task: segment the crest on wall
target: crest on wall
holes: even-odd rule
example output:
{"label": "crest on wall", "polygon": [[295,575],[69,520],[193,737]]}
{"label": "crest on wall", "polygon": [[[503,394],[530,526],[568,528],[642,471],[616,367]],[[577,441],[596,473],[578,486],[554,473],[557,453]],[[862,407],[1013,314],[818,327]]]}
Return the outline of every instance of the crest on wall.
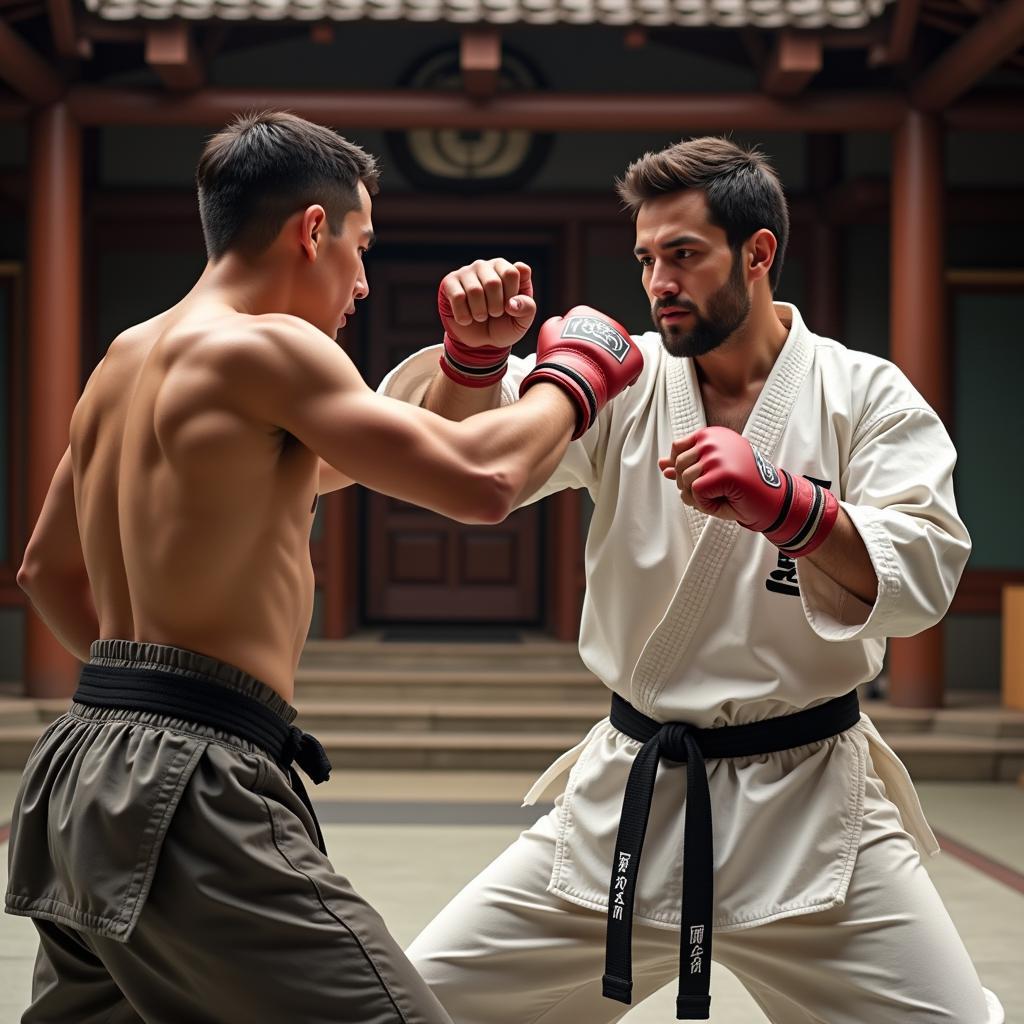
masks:
{"label": "crest on wall", "polygon": [[[523,186],[539,171],[550,151],[553,136],[528,130],[478,129],[413,129],[408,131],[387,133],[387,140],[394,160],[410,183],[424,190],[466,193],[511,191]],[[446,47],[432,53],[414,66],[403,80],[404,87],[434,91],[463,91],[458,47]],[[497,91],[535,91],[544,87],[540,75],[525,57],[503,46]]]}

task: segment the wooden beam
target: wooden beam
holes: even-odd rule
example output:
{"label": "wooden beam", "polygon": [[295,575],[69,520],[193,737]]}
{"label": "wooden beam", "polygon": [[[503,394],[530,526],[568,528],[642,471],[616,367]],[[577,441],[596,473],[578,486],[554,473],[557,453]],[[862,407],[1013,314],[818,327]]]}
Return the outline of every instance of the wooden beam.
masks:
{"label": "wooden beam", "polygon": [[160,77],[171,92],[191,92],[202,88],[205,82],[205,69],[194,43],[190,26],[182,22],[170,22],[147,28],[145,52],[147,63]]}
{"label": "wooden beam", "polygon": [[911,100],[913,106],[924,111],[937,111],[947,107],[1024,44],[1024,0],[1004,0],[991,13],[981,20],[956,43],[950,46],[921,77],[912,89]]}
{"label": "wooden beam", "polygon": [[460,69],[464,87],[468,95],[479,98],[488,98],[494,96],[497,91],[498,82],[501,65],[501,35],[494,29],[464,29],[460,38]]}
{"label": "wooden beam", "polygon": [[92,55],[92,43],[79,33],[71,0],[45,0],[56,52],[62,57],[72,59],[89,59]]}
{"label": "wooden beam", "polygon": [[56,101],[64,91],[64,82],[38,53],[31,47],[4,21],[0,21],[0,77],[17,93],[34,105],[45,105]]}
{"label": "wooden beam", "polygon": [[967,28],[963,23],[947,16],[929,11],[923,11],[920,17],[921,23],[950,35],[957,39],[962,38]]}
{"label": "wooden beam", "polygon": [[943,111],[943,119],[948,129],[969,132],[1024,132],[1024,106],[1019,95],[1009,95],[980,97],[962,101]]}
{"label": "wooden beam", "polygon": [[484,103],[459,93],[404,90],[354,92],[207,88],[188,96],[169,96],[163,92],[80,85],[69,90],[69,102],[82,124],[169,124],[222,125],[242,110],[284,108],[306,118],[345,129],[368,127],[383,129],[442,128],[585,132],[590,131],[679,131],[682,125],[690,132],[741,130],[815,132],[884,131],[895,129],[908,109],[904,98],[896,92],[880,91],[819,93],[787,102],[755,93],[661,94],[628,94],[535,92],[501,93]]}
{"label": "wooden beam", "polygon": [[871,67],[885,65],[899,65],[904,63],[909,57],[918,21],[922,0],[897,0],[897,5],[890,21],[890,30],[888,39],[885,43],[869,50],[868,63]]}
{"label": "wooden beam", "polygon": [[822,40],[814,34],[783,29],[777,34],[774,46],[761,78],[762,89],[770,96],[788,97],[797,96],[822,69]]}

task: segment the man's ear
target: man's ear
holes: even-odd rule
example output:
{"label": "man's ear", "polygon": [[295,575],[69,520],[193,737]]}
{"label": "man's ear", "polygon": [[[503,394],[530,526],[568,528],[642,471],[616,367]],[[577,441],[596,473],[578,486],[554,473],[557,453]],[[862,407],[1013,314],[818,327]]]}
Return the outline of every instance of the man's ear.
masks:
{"label": "man's ear", "polygon": [[300,238],[300,244],[309,260],[314,262],[317,257],[320,243],[327,226],[326,212],[323,207],[318,204],[313,204],[304,210],[299,222]]}
{"label": "man's ear", "polygon": [[777,241],[773,233],[765,228],[757,231],[750,237],[744,247],[747,257],[747,269],[750,281],[757,280],[767,276],[773,264],[777,248]]}

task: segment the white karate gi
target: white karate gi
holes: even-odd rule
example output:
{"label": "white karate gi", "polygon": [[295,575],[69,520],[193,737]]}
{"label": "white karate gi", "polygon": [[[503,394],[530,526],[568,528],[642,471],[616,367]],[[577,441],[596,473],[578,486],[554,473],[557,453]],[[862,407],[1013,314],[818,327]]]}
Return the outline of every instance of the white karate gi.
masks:
{"label": "white karate gi", "polygon": [[[952,480],[955,450],[937,415],[893,364],[810,333],[794,306],[776,305],[790,333],[743,433],[773,464],[823,482],[837,495],[863,539],[879,580],[874,605],[865,604],[803,559],[795,565],[760,535],[687,507],[656,465],[674,441],[706,425],[693,361],[669,357],[655,331],[638,337],[646,363],[638,382],[607,406],[532,501],[566,487],[586,487],[595,504],[586,547],[587,584],[579,647],[585,665],[606,685],[651,718],[713,728],[788,714],[848,692],[880,671],[886,637],[916,634],[944,616],[969,553],[971,540],[955,509]],[[938,850],[906,770],[864,715],[859,726],[835,738],[779,753],[708,761],[715,854],[715,958],[735,971],[773,1021],[875,1024],[996,1024],[1004,1019],[997,1000],[984,990],[919,859]],[[627,774],[639,746],[604,720],[543,774],[526,798],[529,804],[571,767],[568,783],[551,814],[540,820],[446,907],[408,952],[458,1024],[589,1024],[617,1020],[627,1008],[601,996],[605,920],[614,844]],[[678,974],[684,767],[660,765],[638,880],[634,916],[634,1003]],[[437,367],[438,347],[407,358],[380,386],[387,395],[419,403]],[[511,403],[535,358],[511,359],[502,402]]]}

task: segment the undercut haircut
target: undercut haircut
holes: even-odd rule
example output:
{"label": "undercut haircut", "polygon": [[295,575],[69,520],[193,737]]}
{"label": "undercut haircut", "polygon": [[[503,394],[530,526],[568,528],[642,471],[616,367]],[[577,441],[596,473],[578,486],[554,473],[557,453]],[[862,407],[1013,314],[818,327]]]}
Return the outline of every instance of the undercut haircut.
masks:
{"label": "undercut haircut", "polygon": [[711,223],[723,229],[735,255],[751,235],[763,228],[770,230],[777,240],[777,249],[769,275],[769,284],[773,293],[780,279],[789,231],[789,213],[782,186],[777,174],[763,153],[755,147],[745,149],[727,138],[710,136],[681,141],[658,152],[648,152],[630,165],[616,184],[618,194],[635,221],[643,202],[683,190],[698,190],[704,193]]}
{"label": "undercut haircut", "polygon": [[291,215],[316,203],[324,207],[330,232],[341,232],[346,214],[361,207],[358,185],[361,181],[371,196],[378,192],[379,169],[375,157],[330,129],[285,112],[266,111],[241,115],[209,140],[200,158],[196,177],[200,214],[208,258],[215,262],[231,248],[254,254],[266,250]]}

